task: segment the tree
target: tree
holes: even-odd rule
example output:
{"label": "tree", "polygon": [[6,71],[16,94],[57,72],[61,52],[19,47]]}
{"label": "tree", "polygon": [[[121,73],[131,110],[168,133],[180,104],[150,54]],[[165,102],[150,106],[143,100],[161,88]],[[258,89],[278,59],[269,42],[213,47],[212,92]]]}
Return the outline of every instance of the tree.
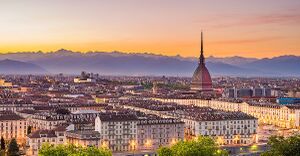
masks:
{"label": "tree", "polygon": [[297,135],[286,138],[285,138],[282,136],[273,136],[269,138],[268,144],[270,147],[270,149],[262,154],[262,156],[300,156],[300,135]]}
{"label": "tree", "polygon": [[6,147],[4,138],[2,136],[1,138],[1,150],[5,150]]}
{"label": "tree", "polygon": [[41,149],[39,151],[39,156],[112,156],[112,154],[108,149],[92,147],[85,147],[70,145],[59,145],[55,146],[47,143],[45,144],[43,144]]}
{"label": "tree", "polygon": [[188,141],[181,141],[175,144],[169,148],[167,147],[160,147],[157,152],[159,156],[179,156],[177,155],[184,156],[226,156],[228,155],[227,151],[226,151],[219,149],[218,149],[217,145],[213,139],[208,137],[198,137],[198,138]]}
{"label": "tree", "polygon": [[32,130],[32,126],[28,126],[27,129],[27,135],[31,134]]}
{"label": "tree", "polygon": [[157,150],[157,154],[160,156],[172,156],[172,150],[170,148],[166,147],[161,147]]}
{"label": "tree", "polygon": [[19,150],[19,145],[18,145],[16,140],[14,137],[10,142],[8,148],[8,156],[19,156],[20,155]]}

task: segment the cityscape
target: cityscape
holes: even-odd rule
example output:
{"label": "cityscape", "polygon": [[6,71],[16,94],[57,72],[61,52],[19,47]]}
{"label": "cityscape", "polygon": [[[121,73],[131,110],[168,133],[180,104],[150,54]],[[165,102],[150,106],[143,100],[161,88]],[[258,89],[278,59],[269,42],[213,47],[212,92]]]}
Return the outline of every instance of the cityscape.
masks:
{"label": "cityscape", "polygon": [[[31,0],[23,2],[13,0],[9,2],[0,2],[0,12],[5,17],[0,31],[6,39],[0,39],[0,72],[0,156],[184,156],[300,156],[300,81],[299,12],[300,2],[293,0],[278,2],[267,0],[263,2],[258,0],[250,1],[225,0],[223,6],[218,7],[208,0],[192,1],[161,1],[134,0],[88,1],[42,1]],[[274,35],[286,35],[275,39],[265,35],[273,32],[272,28],[277,31]],[[252,21],[241,21],[245,16],[256,15]],[[183,19],[190,22],[190,27],[181,24]],[[220,41],[221,36],[225,36],[231,31],[233,36],[224,37],[224,41]],[[213,10],[218,8],[220,13],[211,14]],[[16,12],[12,13],[10,7],[16,7]],[[236,21],[222,19],[233,17]],[[195,13],[200,20],[195,22]],[[254,13],[248,9],[257,8]],[[278,14],[278,10],[288,10]],[[250,39],[256,35],[257,39]]]}

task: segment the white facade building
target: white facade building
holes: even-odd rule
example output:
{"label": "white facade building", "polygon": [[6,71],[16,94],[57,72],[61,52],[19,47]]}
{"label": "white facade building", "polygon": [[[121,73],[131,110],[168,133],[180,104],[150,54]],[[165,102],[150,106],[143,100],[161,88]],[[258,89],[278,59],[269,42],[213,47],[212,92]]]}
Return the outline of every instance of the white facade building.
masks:
{"label": "white facade building", "polygon": [[224,101],[214,100],[192,99],[179,99],[157,98],[153,98],[151,99],[156,100],[164,102],[173,102],[177,103],[181,105],[193,105],[203,107],[210,107],[214,109],[226,111],[239,111],[253,116],[257,118],[259,123],[270,124],[278,126],[284,128],[300,128],[300,121],[299,123],[300,117],[299,113],[300,111],[300,106],[293,105],[285,105],[285,106],[277,104],[252,104],[244,102],[236,102]]}
{"label": "white facade building", "polygon": [[174,144],[179,141],[184,139],[184,122],[181,121],[176,119],[168,118],[164,118],[156,117],[156,119],[152,119],[150,118],[139,120],[137,126],[137,139],[138,149],[141,150],[155,150],[159,148],[161,146],[169,146]]}
{"label": "white facade building", "polygon": [[114,152],[119,152],[136,150],[137,148],[137,126],[138,120],[136,116],[135,115],[125,114],[112,114],[114,113],[107,115],[102,115],[98,116],[95,120],[95,131],[99,132],[101,136],[101,147],[105,147],[108,148]]}

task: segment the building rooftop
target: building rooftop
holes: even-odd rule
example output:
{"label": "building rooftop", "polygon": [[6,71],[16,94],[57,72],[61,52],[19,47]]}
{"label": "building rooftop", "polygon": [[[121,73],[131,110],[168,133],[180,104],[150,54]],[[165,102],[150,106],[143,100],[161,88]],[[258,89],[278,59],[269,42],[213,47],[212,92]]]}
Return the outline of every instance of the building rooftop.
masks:
{"label": "building rooftop", "polygon": [[252,119],[256,119],[256,118],[252,116],[242,112],[237,112],[223,111],[217,110],[207,107],[185,106],[187,107],[179,110],[179,109],[175,111],[169,112],[167,114],[175,117],[188,119],[200,121],[209,121],[228,120],[241,120]]}
{"label": "building rooftop", "polygon": [[66,137],[70,138],[74,138],[82,140],[99,140],[100,138],[100,133],[97,131],[85,130],[75,131],[71,130],[73,131],[67,131],[66,133]]}
{"label": "building rooftop", "polygon": [[11,111],[0,111],[0,121],[11,120],[22,120],[26,119],[24,118],[19,115],[18,115],[15,113]]}
{"label": "building rooftop", "polygon": [[129,100],[120,101],[120,104],[123,105],[131,106],[136,107],[143,108],[151,110],[162,111],[170,111],[174,110],[178,107],[180,107],[175,103],[164,103],[159,101],[151,100],[133,99],[127,99]]}
{"label": "building rooftop", "polygon": [[103,121],[134,121],[136,120],[137,122],[138,118],[135,114],[125,114],[121,113],[123,114],[113,113],[109,113],[107,114],[103,114],[99,115],[100,120]]}
{"label": "building rooftop", "polygon": [[40,138],[45,137],[49,138],[56,137],[58,136],[56,135],[54,130],[38,130],[36,131],[35,131],[28,135],[29,138]]}
{"label": "building rooftop", "polygon": [[74,112],[71,113],[74,114],[94,114],[101,113],[99,111],[91,110],[78,110]]}

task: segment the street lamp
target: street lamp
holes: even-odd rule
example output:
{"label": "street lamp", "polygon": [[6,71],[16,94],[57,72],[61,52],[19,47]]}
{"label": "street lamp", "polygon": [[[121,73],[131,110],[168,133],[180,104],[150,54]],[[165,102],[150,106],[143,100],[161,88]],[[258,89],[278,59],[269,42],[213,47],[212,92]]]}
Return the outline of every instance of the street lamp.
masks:
{"label": "street lamp", "polygon": [[224,140],[222,136],[218,136],[217,139],[217,143],[220,145],[224,144]]}
{"label": "street lamp", "polygon": [[108,142],[107,141],[103,141],[101,147],[104,148],[108,148]]}
{"label": "street lamp", "polygon": [[171,145],[173,145],[177,143],[177,142],[176,138],[173,138],[171,142]]}
{"label": "street lamp", "polygon": [[133,152],[133,156],[134,155],[134,151],[135,151],[136,144],[135,140],[131,140],[130,143],[131,148]]}
{"label": "street lamp", "polygon": [[151,139],[147,139],[145,143],[146,148],[150,148],[152,145],[152,140]]}

